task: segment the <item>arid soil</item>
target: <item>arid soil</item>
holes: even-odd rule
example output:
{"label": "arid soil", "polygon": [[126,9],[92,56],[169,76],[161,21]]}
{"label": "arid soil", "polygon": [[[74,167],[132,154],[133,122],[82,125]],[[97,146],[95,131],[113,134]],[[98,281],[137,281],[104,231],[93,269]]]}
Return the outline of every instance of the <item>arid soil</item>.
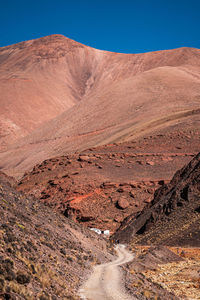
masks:
{"label": "arid soil", "polygon": [[[182,266],[182,272],[184,267],[186,268],[189,264],[188,260],[182,258],[165,247],[154,247],[147,249],[136,247],[132,248],[133,254],[125,249],[123,245],[119,245],[115,248],[117,249],[118,259],[112,262],[93,267],[94,271],[84,285],[80,288],[80,293],[83,299],[94,300],[107,299],[114,300],[123,299],[121,300],[130,299],[161,299],[166,300],[170,299],[172,300],[178,299],[180,295],[184,297],[179,299],[185,299],[186,295],[193,295],[193,299],[197,299],[198,291],[198,283],[192,291],[185,289],[185,294],[183,294],[183,288],[178,291],[178,286],[176,291],[177,295],[174,294],[173,287],[175,286],[172,281],[164,285],[163,282],[169,281],[170,276],[166,276],[174,272],[175,267],[179,268]],[[119,266],[126,264],[128,266],[129,272],[123,272],[119,273]],[[154,274],[161,278],[162,276],[162,282],[154,280]],[[168,274],[162,272],[165,268],[169,270]],[[198,265],[196,260],[191,266]],[[169,266],[175,266],[171,270],[170,270]],[[126,290],[122,287],[125,283]],[[125,281],[122,277],[123,273],[125,277]],[[124,293],[127,289],[129,293]],[[193,267],[191,273],[195,270]]]}
{"label": "arid soil", "polygon": [[[113,261],[115,252],[109,241],[99,236],[95,233],[79,225],[59,214],[54,212],[35,198],[16,191],[12,186],[8,177],[0,172],[0,214],[1,218],[0,225],[0,299],[5,299],[18,300],[25,299],[29,300],[33,299],[46,300],[67,299],[65,300],[80,299],[79,291],[90,276],[93,266],[108,262]],[[146,300],[144,287],[151,291],[151,294],[159,297],[163,296],[163,299],[177,299],[176,297],[161,286],[158,286],[138,271],[133,274],[130,270],[126,263],[120,271],[119,276],[126,286],[126,291],[120,290],[133,296],[134,299]],[[131,284],[142,280],[145,285],[141,288]]]}
{"label": "arid soil", "polygon": [[[188,163],[199,149],[200,138],[199,131],[195,132],[188,128],[187,131],[181,132],[175,127],[171,133],[161,131],[154,137],[149,136],[132,142],[103,146],[89,149],[79,154],[74,154],[57,157],[47,160],[35,166],[31,172],[27,172],[24,176],[18,183],[17,189],[28,194],[32,194],[41,199],[41,201],[60,211],[75,221],[87,226],[99,228],[103,230],[108,229],[113,233],[118,228],[125,218],[131,214],[136,214],[152,201],[155,189],[169,182],[176,170]],[[173,144],[175,136],[177,143]]]}
{"label": "arid soil", "polygon": [[81,227],[59,214],[54,213],[50,208],[46,207],[39,201],[32,197],[27,197],[13,189],[7,179],[0,173],[0,299],[28,299],[52,300],[57,299],[79,299],[77,292],[80,285],[89,271],[95,264],[113,259],[113,255],[109,251],[109,244],[103,239],[94,233]]}
{"label": "arid soil", "polygon": [[[126,289],[120,289],[119,293],[131,294],[134,299],[146,300],[151,299],[199,299],[200,195],[200,156],[199,152],[200,140],[200,49],[184,48],[140,54],[128,54],[112,53],[91,48],[59,35],[53,35],[39,39],[0,48],[0,195],[0,299],[36,299],[45,300],[68,299],[81,299],[77,291],[89,277],[94,265],[100,264],[115,260],[113,246],[115,242],[129,243],[129,249],[136,257],[130,262],[120,267],[120,277]],[[96,227],[102,230],[109,229],[112,235],[110,241],[85,227]]]}
{"label": "arid soil", "polygon": [[115,249],[118,255],[117,259],[111,262],[94,267],[94,271],[90,277],[85,284],[81,287],[80,291],[80,295],[82,299],[95,300],[103,300],[101,299],[110,300],[125,300],[138,299],[129,295],[123,291],[123,287],[121,283],[122,281],[119,270],[118,271],[118,266],[125,264],[133,259],[133,254],[129,252],[125,249],[124,245],[117,245]]}
{"label": "arid soil", "polygon": [[154,193],[154,198],[148,207],[147,207],[135,217],[134,215],[127,218],[118,230],[113,238],[122,241],[134,241],[134,243],[145,244],[160,244],[173,246],[177,246],[200,247],[199,233],[200,227],[200,152],[190,163],[177,172],[169,183],[164,185]]}
{"label": "arid soil", "polygon": [[[0,61],[1,65],[0,80],[1,93],[0,97],[1,109],[1,139],[2,151],[0,155],[0,166],[3,171],[18,178],[22,176],[25,171],[29,171],[37,164],[46,159],[72,152],[81,151],[95,146],[128,141],[133,141],[139,137],[155,136],[159,130],[164,130],[169,133],[173,132],[174,126],[178,128],[178,132],[199,130],[200,73],[200,49],[184,48],[140,54],[127,54],[113,53],[97,50],[83,45],[59,35],[53,35],[33,41],[29,41],[6,47],[0,48]],[[177,144],[176,135],[172,140]]]}
{"label": "arid soil", "polygon": [[79,102],[85,92],[86,83],[90,73],[90,69],[95,69],[98,60],[98,56],[101,56],[101,51],[85,46],[77,42],[71,40],[61,35],[52,35],[40,39],[28,41],[6,47],[0,48],[0,63],[1,67],[0,76],[0,84],[1,94],[0,98],[1,108],[0,131],[1,140],[0,145],[4,149],[7,144],[11,144],[18,138],[25,136],[31,132],[46,121],[54,118],[71,107]]}
{"label": "arid soil", "polygon": [[[154,193],[154,198],[148,206],[146,206],[142,212],[135,216],[133,215],[128,217],[114,235],[111,239],[131,243],[133,249],[136,254],[136,258],[131,265],[130,270],[133,274],[138,271],[151,281],[174,293],[180,299],[199,299],[200,277],[199,267],[200,265],[200,242],[199,238],[200,218],[200,152],[190,163],[177,172],[169,183],[162,186]],[[152,296],[151,292],[145,287],[145,294],[148,299]],[[148,245],[157,245],[156,247],[146,246]],[[174,257],[172,251],[176,254]]]}
{"label": "arid soil", "polygon": [[[175,294],[178,299],[199,299],[200,275],[199,269],[200,261],[200,252],[199,248],[183,248],[179,247],[173,248],[161,246],[154,247],[134,246],[133,250],[136,256],[132,263],[129,264],[130,273],[143,275],[139,281],[132,282],[132,286],[144,286],[143,294],[144,293],[149,300],[151,297],[155,297],[156,293],[154,289],[154,295],[152,290],[148,289],[147,285],[144,285],[144,280],[149,280],[158,286],[160,286],[174,294],[173,299],[175,299]],[[160,299],[164,299],[165,295],[164,292]],[[172,251],[177,254],[175,255],[171,252]]]}

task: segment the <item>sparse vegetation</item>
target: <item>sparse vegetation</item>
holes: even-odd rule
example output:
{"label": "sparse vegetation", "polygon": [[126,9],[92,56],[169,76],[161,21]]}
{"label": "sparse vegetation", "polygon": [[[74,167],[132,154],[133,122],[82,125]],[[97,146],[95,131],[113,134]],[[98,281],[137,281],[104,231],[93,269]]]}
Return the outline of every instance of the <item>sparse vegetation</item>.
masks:
{"label": "sparse vegetation", "polygon": [[[106,247],[106,243],[103,239],[99,245],[99,249],[94,246],[91,238],[100,240],[85,229],[80,229],[79,225],[74,225],[71,221],[60,215],[57,215],[34,198],[28,197],[17,192],[8,184],[2,182],[1,187],[1,192],[7,204],[0,207],[1,220],[0,233],[0,299],[15,299],[16,296],[29,300],[36,299],[42,299],[55,300],[59,297],[62,299],[79,299],[76,294],[82,278],[86,270],[92,267],[93,263],[100,262],[99,256],[105,260],[105,255],[101,249]],[[15,209],[7,209],[16,202],[18,203]]]}

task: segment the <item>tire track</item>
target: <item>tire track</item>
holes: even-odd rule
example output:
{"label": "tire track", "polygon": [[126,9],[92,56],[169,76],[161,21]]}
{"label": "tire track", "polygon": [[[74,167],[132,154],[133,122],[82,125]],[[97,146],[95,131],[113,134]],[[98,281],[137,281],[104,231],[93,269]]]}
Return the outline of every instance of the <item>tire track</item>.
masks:
{"label": "tire track", "polygon": [[111,262],[105,264],[99,265],[94,267],[94,271],[90,277],[82,287],[80,290],[81,299],[86,300],[131,300],[135,299],[126,293],[123,288],[121,284],[121,275],[118,266],[127,263],[133,259],[134,255],[126,250],[124,245],[116,245],[116,251],[118,255],[117,259]]}

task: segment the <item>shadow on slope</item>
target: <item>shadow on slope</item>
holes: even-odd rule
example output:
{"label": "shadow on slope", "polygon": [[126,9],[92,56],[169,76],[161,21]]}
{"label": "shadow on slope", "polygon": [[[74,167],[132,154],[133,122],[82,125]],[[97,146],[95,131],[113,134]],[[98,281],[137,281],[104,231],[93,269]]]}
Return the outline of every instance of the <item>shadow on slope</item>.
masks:
{"label": "shadow on slope", "polygon": [[176,173],[170,183],[163,186],[155,192],[153,202],[135,217],[129,216],[124,222],[113,237],[114,240],[118,240],[121,242],[132,242],[142,244],[159,244],[181,246],[185,246],[200,247],[200,242],[199,238],[200,230],[200,152],[191,162]]}

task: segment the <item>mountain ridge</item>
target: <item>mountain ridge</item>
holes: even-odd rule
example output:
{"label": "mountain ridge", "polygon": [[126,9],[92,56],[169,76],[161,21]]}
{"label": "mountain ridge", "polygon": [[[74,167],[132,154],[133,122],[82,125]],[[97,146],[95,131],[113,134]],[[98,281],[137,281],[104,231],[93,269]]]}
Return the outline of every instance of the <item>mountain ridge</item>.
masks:
{"label": "mountain ridge", "polygon": [[159,130],[166,127],[175,126],[181,123],[192,121],[194,128],[198,130],[198,117],[193,115],[191,111],[198,111],[200,99],[200,50],[186,47],[176,49],[137,54],[122,54],[99,50],[80,44],[61,35],[53,35],[34,40],[0,48],[1,71],[0,76],[0,86],[2,93],[0,98],[2,110],[0,121],[1,149],[1,167],[3,171],[15,176],[21,176],[23,172],[29,170],[36,164],[44,159],[70,152],[81,151],[91,147],[107,144],[130,141],[142,137],[146,134],[153,135]]}

